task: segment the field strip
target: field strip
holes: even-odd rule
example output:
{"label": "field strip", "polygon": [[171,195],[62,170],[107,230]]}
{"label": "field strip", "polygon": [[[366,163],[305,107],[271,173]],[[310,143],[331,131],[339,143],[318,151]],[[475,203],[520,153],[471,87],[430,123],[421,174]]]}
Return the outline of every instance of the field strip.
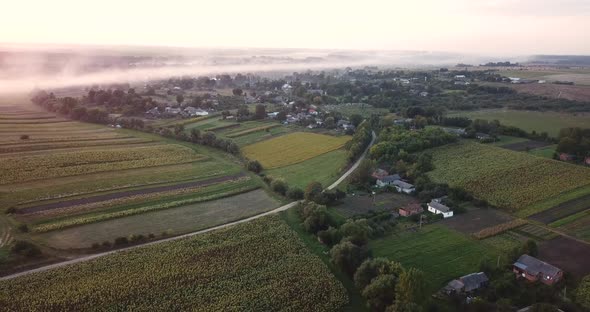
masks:
{"label": "field strip", "polygon": [[273,124],[269,125],[258,127],[230,133],[226,135],[229,138],[235,138],[247,135],[253,133],[263,131],[282,126],[281,124]]}
{"label": "field strip", "polygon": [[101,195],[77,199],[52,203],[18,209],[17,214],[26,214],[39,212],[48,210],[64,208],[72,206],[87,204],[138,195],[142,195],[159,192],[171,191],[186,188],[204,186],[223,182],[240,178],[246,176],[243,172],[235,175],[225,176],[198,181],[189,182],[171,185],[148,188],[136,190],[117,193],[112,193]]}
{"label": "field strip", "polygon": [[159,240],[147,243],[101,253],[99,253],[70,260],[34,269],[6,276],[0,277],[0,280],[7,280],[34,273],[42,272],[61,267],[82,262],[88,261],[108,255],[127,251],[145,246],[149,246],[178,240],[187,238],[236,225],[254,220],[268,215],[275,214],[293,207],[299,203],[299,201],[295,201],[272,210],[253,216],[236,221],[216,226],[206,229],[169,238]]}
{"label": "field strip", "polygon": [[590,208],[590,194],[585,196],[584,196],[567,201],[548,209],[532,215],[527,218],[546,224],[548,224],[575,214]]}
{"label": "field strip", "polygon": [[100,141],[111,140],[115,140],[137,138],[135,137],[126,135],[124,136],[116,136],[94,137],[73,137],[70,139],[64,139],[50,140],[50,138],[40,139],[38,141],[29,139],[25,140],[20,140],[12,142],[0,142],[0,147],[5,146],[14,146],[27,145],[44,144],[78,142]]}

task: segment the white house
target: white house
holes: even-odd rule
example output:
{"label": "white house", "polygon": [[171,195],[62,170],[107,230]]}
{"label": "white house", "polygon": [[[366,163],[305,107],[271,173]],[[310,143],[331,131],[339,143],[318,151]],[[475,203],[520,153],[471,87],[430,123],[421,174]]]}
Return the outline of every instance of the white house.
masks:
{"label": "white house", "polygon": [[397,174],[393,174],[395,175],[387,175],[377,179],[376,184],[379,187],[384,187],[389,185],[393,185],[394,182],[399,180],[401,179],[399,175]]}
{"label": "white house", "polygon": [[448,207],[437,201],[433,200],[428,204],[428,211],[429,211],[435,214],[442,214],[444,218],[448,218],[453,216],[453,211]]}
{"label": "white house", "polygon": [[398,192],[402,192],[408,194],[410,194],[414,192],[415,191],[415,187],[412,184],[405,182],[401,180],[397,180],[393,182],[392,183],[392,184],[396,189]]}

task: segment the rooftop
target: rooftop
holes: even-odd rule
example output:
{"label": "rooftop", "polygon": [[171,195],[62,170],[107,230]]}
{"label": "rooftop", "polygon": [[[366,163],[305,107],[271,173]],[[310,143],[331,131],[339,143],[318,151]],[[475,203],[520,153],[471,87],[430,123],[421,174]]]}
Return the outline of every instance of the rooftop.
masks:
{"label": "rooftop", "polygon": [[451,209],[445,205],[442,204],[433,200],[433,201],[430,202],[429,205],[430,206],[439,211],[443,212],[447,212],[451,211]]}
{"label": "rooftop", "polygon": [[551,277],[557,275],[561,270],[554,266],[531,256],[524,254],[514,263],[515,266],[523,270],[532,275],[536,275],[540,274],[551,276]]}

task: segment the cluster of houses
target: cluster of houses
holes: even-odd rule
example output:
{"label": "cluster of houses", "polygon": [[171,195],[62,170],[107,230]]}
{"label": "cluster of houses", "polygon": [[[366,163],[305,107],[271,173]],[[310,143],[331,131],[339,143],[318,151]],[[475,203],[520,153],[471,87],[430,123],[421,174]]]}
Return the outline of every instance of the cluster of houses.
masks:
{"label": "cluster of houses", "polygon": [[[517,278],[522,278],[533,283],[539,282],[550,286],[560,281],[563,277],[563,271],[560,269],[550,264],[531,256],[524,254],[512,265],[512,270]],[[479,272],[469,274],[450,281],[446,286],[441,289],[441,292],[447,295],[470,295],[474,293],[478,290],[484,288],[488,285],[489,280],[485,273]]]}
{"label": "cluster of houses", "polygon": [[[573,162],[577,160],[576,155],[572,154],[564,153],[560,153],[558,156],[560,161]],[[590,166],[590,156],[586,156],[583,160],[583,164]]]}
{"label": "cluster of houses", "polygon": [[174,107],[166,106],[162,113],[159,108],[155,107],[149,110],[145,113],[147,117],[155,118],[164,117],[188,117],[205,116],[209,115],[209,111],[189,106],[182,108],[178,107]]}
{"label": "cluster of houses", "polygon": [[[386,170],[378,168],[372,173],[372,177],[376,179],[376,187],[381,188],[388,187],[392,187],[396,189],[396,191],[400,193],[411,194],[415,192],[415,186],[401,179],[401,177],[397,174],[389,174]],[[434,214],[439,214],[446,218],[452,217],[453,213],[452,209],[442,203],[445,198],[444,197],[434,199],[427,204],[428,211]],[[423,208],[418,204],[411,204],[407,206],[399,209],[399,215],[401,216],[408,217],[413,215],[423,213]]]}
{"label": "cluster of houses", "polygon": [[[442,127],[442,130],[450,134],[452,134],[458,137],[465,137],[467,134],[467,130],[464,128],[456,128]],[[485,133],[479,132],[475,133],[475,138],[481,141],[485,141],[492,140],[495,138],[490,135]]]}

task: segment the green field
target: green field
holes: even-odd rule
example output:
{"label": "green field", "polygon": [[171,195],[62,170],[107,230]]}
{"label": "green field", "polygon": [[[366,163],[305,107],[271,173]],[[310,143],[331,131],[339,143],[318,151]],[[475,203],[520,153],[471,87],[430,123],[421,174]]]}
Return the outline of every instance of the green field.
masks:
{"label": "green field", "polygon": [[529,132],[536,131],[537,133],[546,132],[551,136],[556,137],[560,129],[570,127],[578,127],[587,128],[590,124],[590,114],[580,114],[576,115],[564,113],[550,112],[523,111],[515,110],[478,110],[480,111],[458,112],[454,112],[447,115],[454,117],[457,116],[464,116],[473,119],[498,120],[503,124],[520,128]]}
{"label": "green field", "polygon": [[203,131],[212,131],[216,136],[228,139],[230,139],[240,146],[245,146],[260,141],[293,131],[293,127],[285,126],[276,121],[262,120],[239,122],[219,119],[219,117],[214,117],[187,124],[184,127],[188,135],[192,129],[197,129]]}
{"label": "green field", "polygon": [[318,257],[310,253],[297,235],[277,215],[182,240],[143,247],[78,264],[18,278],[0,283],[0,305],[8,310],[21,311],[76,310],[158,310],[179,311],[184,310],[215,311],[268,311],[272,310],[299,311],[338,311],[349,301],[345,289]]}
{"label": "green field", "polygon": [[264,172],[273,177],[283,178],[287,182],[290,187],[297,187],[304,189],[308,183],[315,181],[319,182],[324,186],[328,186],[338,178],[341,171],[347,164],[347,153],[345,150],[339,149],[304,161],[299,163],[275,169],[267,170]]}
{"label": "green field", "polygon": [[[15,227],[20,223],[26,223],[32,232],[58,231],[49,234],[58,236],[62,230],[70,230],[81,225],[98,227],[104,232],[99,235],[81,235],[66,248],[86,248],[99,237],[126,236],[133,234],[157,233],[166,230],[185,232],[188,226],[170,219],[154,220],[162,209],[194,208],[193,228],[217,225],[275,207],[275,204],[236,210],[225,216],[220,217],[218,207],[213,203],[207,211],[205,202],[249,191],[260,187],[260,180],[256,177],[247,175],[242,179],[230,181],[232,176],[244,171],[241,165],[229,156],[217,150],[185,142],[181,142],[151,134],[71,121],[64,121],[37,108],[24,105],[23,108],[0,106],[0,167],[0,206],[3,211],[0,218]],[[217,184],[136,195],[126,195],[130,191],[139,191],[149,187],[172,186],[176,184],[201,181],[214,178]],[[62,201],[80,200],[104,194],[115,194],[117,199],[71,205],[61,204]],[[116,217],[141,222],[113,229],[108,226]],[[23,208],[40,206],[53,203],[59,207],[35,212],[20,212]],[[16,231],[16,238],[41,239],[41,234],[20,234]],[[53,242],[42,239],[43,244],[61,246],[59,241]],[[7,208],[20,213],[5,215]],[[30,119],[35,123],[22,123]],[[162,215],[174,213],[161,211]],[[162,224],[167,224],[167,228],[162,230]],[[140,233],[130,232],[141,229]],[[269,198],[261,195],[261,200]]]}
{"label": "green field", "polygon": [[530,150],[529,153],[536,156],[546,158],[553,159],[553,156],[555,152],[557,145],[551,145],[546,147]]}
{"label": "green field", "polygon": [[128,236],[132,234],[141,234],[145,236],[151,233],[157,235],[165,231],[175,235],[196,231],[241,219],[279,207],[280,203],[267,195],[262,189],[249,192],[220,199],[184,205],[178,207],[109,220],[35,235],[35,239],[51,247],[60,249],[81,248],[88,248],[94,243],[101,243],[105,241],[113,242],[115,238]]}
{"label": "green field", "polygon": [[423,271],[428,281],[429,290],[433,292],[437,290],[450,280],[469,273],[477,272],[481,261],[495,259],[502,253],[489,245],[479,242],[441,225],[428,225],[417,232],[407,231],[392,234],[381,239],[375,240],[369,243],[375,257],[384,257],[399,262],[406,267],[414,267]]}
{"label": "green field", "polygon": [[554,222],[550,224],[550,226],[558,229],[578,238],[585,240],[590,241],[590,209],[588,209],[569,216]]}
{"label": "green field", "polygon": [[501,146],[509,144],[524,142],[529,141],[528,139],[524,138],[508,136],[500,135],[499,137],[498,135],[498,140],[490,144],[496,146]]}
{"label": "green field", "polygon": [[539,202],[552,199],[573,190],[590,185],[590,169],[557,161],[546,159],[487,145],[470,142],[461,142],[440,147],[431,150],[435,169],[428,174],[434,181],[464,188],[478,198],[486,200],[496,206],[513,210],[525,210],[530,214],[553,207],[558,203],[538,209],[531,210],[527,208]]}

